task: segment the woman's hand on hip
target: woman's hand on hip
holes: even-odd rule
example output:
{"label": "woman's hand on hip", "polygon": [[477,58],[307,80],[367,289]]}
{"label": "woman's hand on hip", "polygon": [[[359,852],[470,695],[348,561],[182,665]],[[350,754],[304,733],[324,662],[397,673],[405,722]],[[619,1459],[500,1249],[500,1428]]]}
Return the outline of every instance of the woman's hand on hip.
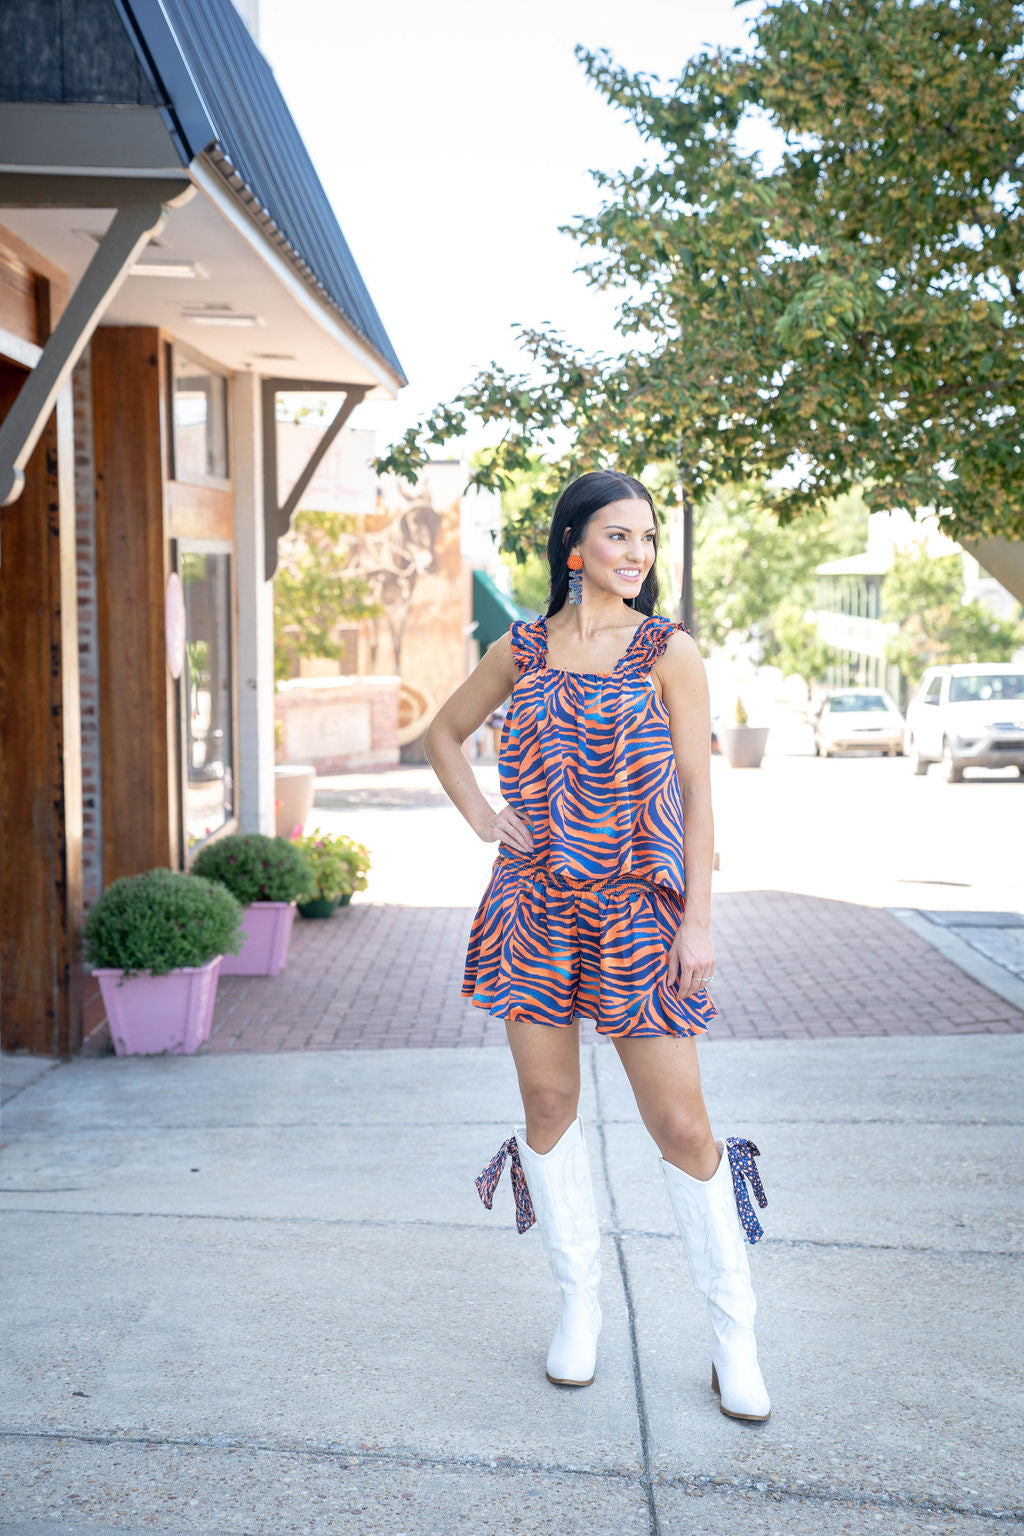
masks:
{"label": "woman's hand on hip", "polygon": [[680,996],[689,996],[700,992],[714,976],[715,956],[709,925],[685,919],[676,933],[669,951],[666,981],[670,986],[675,985]]}
{"label": "woman's hand on hip", "polygon": [[492,813],[474,827],[482,841],[502,843],[520,853],[529,854],[533,852],[533,841],[531,827],[507,805],[500,810]]}

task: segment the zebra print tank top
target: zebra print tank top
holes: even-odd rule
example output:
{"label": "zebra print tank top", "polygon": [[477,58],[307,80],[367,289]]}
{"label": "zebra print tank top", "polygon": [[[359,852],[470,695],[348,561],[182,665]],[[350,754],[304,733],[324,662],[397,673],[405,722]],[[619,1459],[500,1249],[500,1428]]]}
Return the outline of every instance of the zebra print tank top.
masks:
{"label": "zebra print tank top", "polygon": [[499,753],[499,783],[504,800],[532,827],[534,857],[544,859],[554,873],[582,881],[628,872],[685,894],[682,803],[669,729],[669,714],[648,676],[672,633],[686,627],[662,617],[647,617],[637,628],[628,649],[610,674],[594,674],[547,667],[547,629],[543,616],[534,621],[514,621],[509,632],[518,674],[502,730]]}

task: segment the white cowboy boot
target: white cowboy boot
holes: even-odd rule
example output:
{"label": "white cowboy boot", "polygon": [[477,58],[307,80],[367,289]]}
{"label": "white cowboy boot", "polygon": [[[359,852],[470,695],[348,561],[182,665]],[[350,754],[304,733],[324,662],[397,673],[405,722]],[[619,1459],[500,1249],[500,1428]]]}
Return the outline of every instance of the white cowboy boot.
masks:
{"label": "white cowboy boot", "polygon": [[[727,1142],[715,1141],[721,1155],[716,1173],[707,1181],[698,1180],[661,1158],[661,1164],[694,1286],[706,1297],[713,1332],[711,1388],[720,1395],[720,1411],[731,1417],[762,1421],[770,1416],[770,1400],[759,1368],[753,1323],[756,1308],[745,1242],[762,1234],[743,1184],[744,1173],[752,1179],[759,1204],[767,1204],[751,1154],[758,1152],[753,1143],[734,1137]],[[738,1190],[734,1184],[733,1159],[737,1165]]]}
{"label": "white cowboy boot", "polygon": [[600,1263],[600,1234],[582,1119],[578,1116],[550,1151],[541,1155],[527,1145],[525,1125],[514,1128],[518,1151],[549,1265],[562,1293],[561,1316],[547,1355],[546,1375],[554,1384],[586,1386],[594,1380],[597,1340],[602,1324],[599,1301]]}

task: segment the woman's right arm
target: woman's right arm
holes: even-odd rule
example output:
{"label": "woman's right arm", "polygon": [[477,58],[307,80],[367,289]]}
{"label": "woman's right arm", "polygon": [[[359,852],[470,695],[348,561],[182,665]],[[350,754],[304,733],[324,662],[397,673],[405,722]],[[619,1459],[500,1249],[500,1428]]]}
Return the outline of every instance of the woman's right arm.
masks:
{"label": "woman's right arm", "polygon": [[532,834],[528,825],[507,805],[496,812],[482,793],[472,768],[463,751],[463,744],[511,693],[517,676],[508,632],[489,647],[472,673],[439,708],[425,734],[424,746],[427,759],[451,801],[482,840],[501,842],[523,853],[532,852]]}

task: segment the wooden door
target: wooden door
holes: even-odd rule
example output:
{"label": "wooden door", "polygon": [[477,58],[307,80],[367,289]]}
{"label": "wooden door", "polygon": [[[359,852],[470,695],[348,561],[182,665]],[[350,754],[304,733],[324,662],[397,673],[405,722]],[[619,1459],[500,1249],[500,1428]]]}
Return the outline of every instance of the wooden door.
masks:
{"label": "wooden door", "polygon": [[[81,747],[79,707],[74,506],[70,477],[73,455],[70,401],[66,399],[50,419],[27,468],[25,488],[18,501],[0,509],[0,1041],[5,1049],[21,1048],[46,1054],[68,1054],[81,1038],[81,967],[77,951],[81,911]],[[22,369],[0,356],[0,416],[6,414],[25,376]]]}

